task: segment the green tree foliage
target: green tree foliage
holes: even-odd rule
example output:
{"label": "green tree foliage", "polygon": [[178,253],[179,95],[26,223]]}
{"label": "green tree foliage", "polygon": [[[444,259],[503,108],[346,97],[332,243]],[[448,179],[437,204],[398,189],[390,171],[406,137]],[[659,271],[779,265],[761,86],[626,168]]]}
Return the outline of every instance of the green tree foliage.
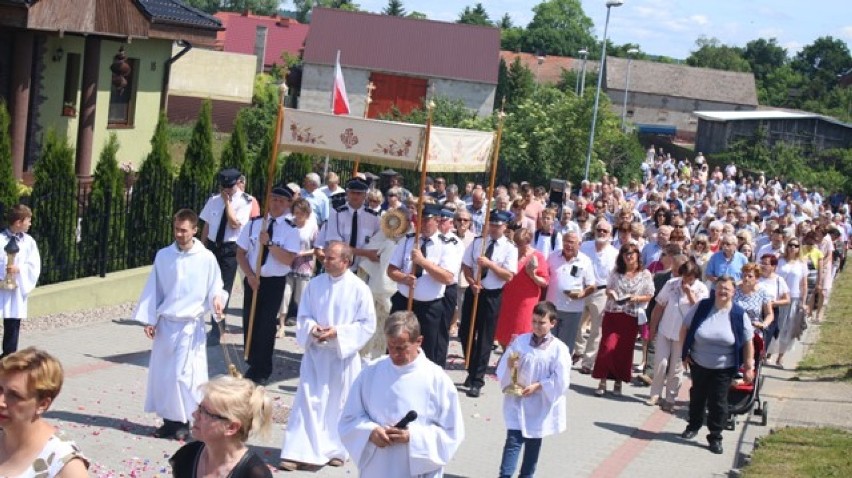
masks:
{"label": "green tree foliage", "polygon": [[175,191],[175,209],[189,208],[199,212],[213,189],[214,178],[216,171],[216,162],[213,154],[212,107],[210,99],[203,102],[188,145],[185,154],[179,173]]}
{"label": "green tree foliage", "polygon": [[74,169],[74,151],[67,143],[65,136],[60,136],[49,130],[45,136],[41,155],[34,168],[34,185],[32,193],[33,222],[32,228],[37,239],[43,263],[54,265],[41,276],[42,283],[53,283],[75,278],[75,272],[72,266],[76,257],[75,242],[77,223],[76,180]]}
{"label": "green tree foliage", "polygon": [[203,11],[212,14],[221,11],[242,12],[248,10],[257,15],[271,15],[278,12],[279,4],[279,0],[182,0],[187,4]]}
{"label": "green tree foliage", "polygon": [[[551,87],[542,87],[535,90],[533,95],[522,100],[507,116],[504,129],[501,156],[510,173],[512,180],[527,180],[534,184],[546,184],[552,178],[566,178],[577,184],[583,177],[589,130],[592,116],[593,99],[592,95],[580,98]],[[639,166],[643,156],[642,149],[635,137],[621,133],[619,117],[611,112],[608,99],[603,95],[599,109],[598,122],[592,161],[590,165],[590,178],[598,179],[606,172],[613,174],[624,180],[637,177],[640,171]]]}
{"label": "green tree foliage", "polygon": [[308,22],[310,12],[315,7],[336,8],[351,11],[359,11],[361,7],[350,0],[292,0],[296,11],[296,20],[304,24]]}
{"label": "green tree foliage", "polygon": [[[124,202],[124,175],[120,169],[116,156],[119,146],[115,133],[111,133],[106,144],[101,152],[93,177],[92,187],[87,208],[81,223],[81,239],[80,243],[81,255],[87,261],[83,264],[85,276],[97,275],[101,270],[107,272],[123,268],[113,259],[121,257],[124,239],[122,206]],[[101,258],[108,260],[102,269],[98,265]]]}
{"label": "green tree foliage", "polygon": [[[492,130],[494,126],[491,118],[480,118],[476,112],[465,106],[464,102],[459,99],[453,99],[443,96],[437,96],[431,99],[434,105],[432,113],[432,119],[433,125],[438,126],[487,131]],[[427,124],[428,111],[424,106],[402,116],[397,110],[382,118],[387,120],[416,124]]]}
{"label": "green tree foliage", "polygon": [[388,6],[383,10],[383,14],[391,16],[407,16],[401,0],[388,0]]}
{"label": "green tree foliage", "polygon": [[531,70],[520,61],[520,57],[516,57],[509,67],[507,72],[505,94],[506,104],[510,106],[518,104],[526,98],[530,97],[536,88],[535,80]]}
{"label": "green tree foliage", "polygon": [[19,196],[13,168],[11,149],[10,116],[5,101],[0,98],[0,223],[5,220],[4,215],[7,207],[17,204],[19,200]]}
{"label": "green tree foliage", "polygon": [[692,51],[686,61],[689,66],[700,67],[739,72],[747,72],[752,71],[749,63],[743,56],[743,49],[739,47],[724,45],[716,38],[709,38],[702,36],[696,42],[696,50]]}
{"label": "green tree foliage", "polygon": [[134,254],[129,255],[128,264],[131,268],[151,264],[157,251],[168,244],[172,239],[172,218],[174,211],[172,189],[174,177],[172,160],[168,146],[168,122],[165,112],[161,112],[154,134],[151,140],[152,149],[141,165],[138,180],[134,186],[130,202],[126,233],[128,238],[132,238]]}
{"label": "green tree foliage", "polygon": [[423,20],[428,19],[427,15],[424,13],[417,11],[413,11],[406,15],[409,18],[419,19]]}
{"label": "green tree foliage", "polygon": [[838,75],[852,68],[852,57],[849,49],[844,41],[829,36],[819,38],[811,44],[806,46],[796,55],[791,64],[793,70],[805,76],[807,80],[803,86],[801,93],[800,101],[818,100],[829,94],[838,85]]}
{"label": "green tree foliage", "polygon": [[583,11],[580,0],[546,0],[532,8],[535,14],[524,35],[523,47],[526,52],[542,52],[550,55],[567,56],[574,56],[578,50],[584,47],[588,47],[597,43],[592,34],[593,22]]}
{"label": "green tree foliage", "polygon": [[495,95],[493,109],[496,110],[500,109],[506,96],[508,84],[508,67],[504,59],[502,57],[499,62],[498,73],[498,82],[495,91]]}
{"label": "green tree foliage", "polygon": [[252,102],[252,106],[241,109],[238,115],[242,122],[247,136],[247,147],[251,156],[257,156],[263,144],[266,132],[273,126],[277,117],[279,92],[279,87],[274,82],[270,75],[258,74],[255,79]]}
{"label": "green tree foliage", "polygon": [[[273,123],[265,132],[262,143],[257,155],[254,160],[249,174],[247,178],[247,192],[255,197],[262,207],[266,199],[266,190],[268,178],[268,169],[273,147],[275,126]],[[273,184],[280,173],[280,169],[281,155],[279,154],[275,164],[275,169],[273,175]]]}
{"label": "green tree foliage", "polygon": [[777,44],[776,38],[765,39],[761,38],[747,43],[742,53],[743,58],[749,63],[751,70],[754,74],[757,82],[761,82],[765,81],[768,75],[787,64],[787,50]]}
{"label": "green tree foliage", "polygon": [[247,175],[251,164],[251,158],[248,151],[247,144],[247,137],[242,117],[238,115],[235,120],[234,124],[234,128],[228,141],[223,148],[220,160],[220,169],[234,168]]}
{"label": "green tree foliage", "polygon": [[459,16],[457,23],[477,25],[494,26],[488,14],[482,3],[476,3],[475,7],[466,6]]}
{"label": "green tree foliage", "polygon": [[757,81],[758,99],[760,104],[764,105],[781,106],[792,106],[795,99],[793,93],[800,91],[800,89],[805,79],[803,75],[793,70],[789,64],[785,64],[767,73],[762,80]]}

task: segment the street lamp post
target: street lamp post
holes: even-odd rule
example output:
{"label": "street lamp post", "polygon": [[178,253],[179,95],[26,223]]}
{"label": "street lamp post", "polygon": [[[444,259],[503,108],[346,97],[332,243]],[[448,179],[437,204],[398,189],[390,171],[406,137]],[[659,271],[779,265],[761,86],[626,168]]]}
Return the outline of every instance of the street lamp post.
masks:
{"label": "street lamp post", "polygon": [[607,0],[606,5],[607,11],[603,38],[602,41],[602,53],[599,67],[599,71],[593,111],[593,115],[590,132],[589,143],[585,165],[584,179],[588,180],[590,164],[592,154],[599,99],[605,65],[606,55],[606,45],[608,25],[609,21],[611,8],[622,6],[625,0]]}
{"label": "street lamp post", "polygon": [[627,51],[628,57],[628,61],[626,75],[625,86],[621,119],[621,128],[624,133],[626,131],[625,126],[626,113],[628,92],[629,92],[630,80],[631,69],[631,65],[634,55],[640,51],[636,48],[632,48]]}
{"label": "street lamp post", "polygon": [[582,56],[582,60],[581,74],[577,78],[577,86],[574,91],[577,92],[578,96],[582,97],[583,95],[585,83],[586,61],[587,61],[588,51],[586,48],[584,48],[580,50],[579,49],[578,54]]}

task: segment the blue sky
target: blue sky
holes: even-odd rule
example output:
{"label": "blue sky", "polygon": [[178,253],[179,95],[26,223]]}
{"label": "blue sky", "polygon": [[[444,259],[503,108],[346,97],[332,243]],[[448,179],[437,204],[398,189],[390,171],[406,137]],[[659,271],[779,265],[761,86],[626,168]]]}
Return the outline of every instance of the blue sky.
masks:
{"label": "blue sky", "polygon": [[[792,54],[821,36],[830,35],[852,45],[852,0],[626,0],[623,6],[612,9],[608,36],[616,43],[637,42],[646,53],[686,58],[694,47],[696,39],[702,35],[717,38],[726,44],[744,46],[748,41],[758,38],[774,38]],[[435,20],[455,21],[466,5],[474,5],[476,0],[402,0],[406,11],[418,10]],[[499,19],[507,11],[516,24],[525,26],[533,17],[532,9],[540,0],[481,0],[491,19]],[[605,0],[582,0],[584,11],[593,20],[598,38],[602,35],[606,12]],[[355,0],[365,10],[379,12],[387,5],[387,0]],[[287,1],[285,7],[293,4]]]}

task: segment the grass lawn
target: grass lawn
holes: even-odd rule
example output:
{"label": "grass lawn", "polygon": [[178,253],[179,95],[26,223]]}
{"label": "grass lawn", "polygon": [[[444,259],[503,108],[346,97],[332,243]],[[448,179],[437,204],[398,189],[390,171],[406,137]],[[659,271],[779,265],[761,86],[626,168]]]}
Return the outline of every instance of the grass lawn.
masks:
{"label": "grass lawn", "polygon": [[820,328],[818,340],[798,366],[797,371],[803,378],[811,378],[823,380],[852,380],[852,326],[852,281],[851,272],[847,269],[835,278],[834,289],[831,296],[831,302],[823,323]]}
{"label": "grass lawn", "polygon": [[[193,123],[181,125],[169,124],[169,150],[171,154],[173,163],[178,169],[183,162],[186,150],[192,135]],[[230,134],[213,131],[213,151],[214,157],[218,163],[222,150],[230,137]]]}
{"label": "grass lawn", "polygon": [[751,464],[743,469],[742,476],[750,478],[757,477],[852,477],[852,456],[849,452],[852,448],[852,433],[832,428],[800,428],[789,427],[760,439],[760,447],[755,450]]}

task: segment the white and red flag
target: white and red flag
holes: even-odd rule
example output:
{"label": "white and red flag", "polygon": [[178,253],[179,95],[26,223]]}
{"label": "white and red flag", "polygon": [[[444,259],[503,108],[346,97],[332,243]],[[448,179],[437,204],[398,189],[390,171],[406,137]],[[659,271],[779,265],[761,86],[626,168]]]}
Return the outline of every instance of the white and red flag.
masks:
{"label": "white and red flag", "polygon": [[340,63],[340,53],[338,50],[335,67],[335,75],[332,94],[332,112],[336,115],[350,115],[350,107],[346,91],[344,80]]}

